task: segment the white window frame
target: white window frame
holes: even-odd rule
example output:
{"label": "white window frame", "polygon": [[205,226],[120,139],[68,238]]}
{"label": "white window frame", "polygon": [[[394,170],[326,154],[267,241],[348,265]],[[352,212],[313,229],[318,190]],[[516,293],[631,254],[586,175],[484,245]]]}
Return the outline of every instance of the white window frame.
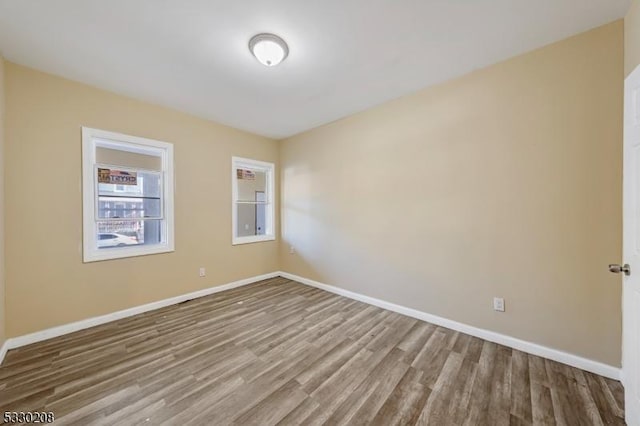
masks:
{"label": "white window frame", "polygon": [[[276,233],[274,181],[275,177],[275,165],[271,163],[234,156],[231,163],[232,197],[232,245],[237,245],[268,241],[274,241]],[[246,236],[241,237],[237,236],[237,214],[238,190],[237,169],[245,169],[245,168],[266,173],[266,204],[267,206],[265,214],[266,229],[264,235]]]}
{"label": "white window frame", "polygon": [[[86,127],[82,127],[83,186],[83,259],[84,263],[91,262],[171,252],[175,251],[174,240],[174,176],[173,145],[165,142],[96,129]],[[97,238],[98,230],[97,226],[98,186],[96,171],[96,147],[101,147],[140,154],[161,156],[161,186],[163,198],[161,206],[162,212],[162,221],[161,240],[160,244],[107,248],[98,249]]]}

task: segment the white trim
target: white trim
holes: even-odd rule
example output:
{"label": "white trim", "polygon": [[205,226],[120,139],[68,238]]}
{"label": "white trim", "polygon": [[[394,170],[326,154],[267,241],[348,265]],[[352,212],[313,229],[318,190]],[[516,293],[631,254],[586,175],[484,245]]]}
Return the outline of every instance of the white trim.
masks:
{"label": "white trim", "polygon": [[621,369],[600,362],[524,340],[462,323],[378,299],[347,290],[281,271],[279,276],[333,293],[424,321],[519,350],[528,353],[556,361],[574,367],[616,380],[621,380]]}
{"label": "white trim", "polygon": [[[85,127],[82,127],[82,155],[83,163],[82,167],[83,219],[83,263],[146,255],[171,252],[175,251],[174,234],[174,174],[173,145],[165,142]],[[162,228],[162,243],[154,245],[146,245],[109,249],[97,249],[95,220],[96,214],[96,189],[97,183],[95,179],[96,151],[97,146],[150,155],[158,154],[162,161],[162,188],[163,194],[162,207],[163,211]]]}
{"label": "white trim", "polygon": [[246,158],[241,157],[233,156],[232,161],[235,166],[242,167],[249,169],[257,169],[262,171],[267,172],[271,171],[274,167],[273,163],[257,160]]}
{"label": "white trim", "polygon": [[0,350],[0,366],[7,351],[13,349],[74,332],[136,315],[183,302],[189,300],[201,297],[247,285],[260,281],[280,276],[279,271],[240,280],[225,284],[208,288],[162,300],[130,308],[101,316],[90,318],[25,335],[7,339]]}
{"label": "white trim", "polygon": [[5,356],[9,349],[9,340],[11,339],[7,339],[0,348],[0,366],[1,366]]}
{"label": "white trim", "polygon": [[274,235],[256,235],[254,236],[249,236],[234,238],[232,245],[237,245],[248,244],[258,242],[269,241],[273,241],[276,239]]}
{"label": "white trim", "polygon": [[[232,198],[231,202],[232,206],[232,245],[239,245],[267,241],[272,241],[276,239],[275,201],[275,164],[267,162],[232,156],[231,167]],[[262,235],[237,237],[237,215],[238,193],[237,176],[235,171],[239,168],[244,168],[261,171],[266,173],[266,193],[267,199],[265,204],[269,207],[266,210],[266,232]]]}

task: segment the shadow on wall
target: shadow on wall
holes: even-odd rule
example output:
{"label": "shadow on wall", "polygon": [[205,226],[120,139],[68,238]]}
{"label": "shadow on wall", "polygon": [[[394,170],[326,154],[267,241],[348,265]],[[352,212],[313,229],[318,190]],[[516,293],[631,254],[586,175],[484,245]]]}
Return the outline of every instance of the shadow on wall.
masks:
{"label": "shadow on wall", "polygon": [[[465,288],[456,282],[455,274],[443,267],[449,258],[459,255],[458,247],[445,247],[434,256],[426,257],[418,265],[411,256],[403,256],[398,244],[391,241],[380,250],[373,249],[380,241],[389,240],[388,232],[398,228],[397,214],[406,213],[402,202],[397,205],[398,212],[389,212],[360,210],[360,199],[356,193],[348,199],[337,200],[331,204],[339,209],[325,209],[322,197],[331,196],[332,190],[312,188],[310,182],[319,180],[319,173],[313,171],[309,165],[298,166],[283,169],[283,184],[287,184],[287,191],[282,203],[282,270],[307,278],[401,305],[407,300],[414,301],[409,307],[423,310],[425,301],[434,299],[442,286],[452,286],[456,289]],[[451,234],[450,228],[457,225],[453,221],[446,226],[441,223],[425,223],[421,226],[401,229],[398,238],[405,240],[421,240],[421,235],[431,235],[433,239],[447,240]],[[474,289],[467,287],[465,291],[456,294],[460,297],[473,297]],[[483,253],[488,253],[483,246],[476,248]],[[366,215],[373,216],[375,220],[364,220]],[[342,211],[338,208],[342,206],[350,206]],[[425,270],[432,272],[425,277]],[[289,253],[292,245],[295,252]],[[373,272],[376,280],[370,279]],[[457,230],[464,229],[461,224]]]}

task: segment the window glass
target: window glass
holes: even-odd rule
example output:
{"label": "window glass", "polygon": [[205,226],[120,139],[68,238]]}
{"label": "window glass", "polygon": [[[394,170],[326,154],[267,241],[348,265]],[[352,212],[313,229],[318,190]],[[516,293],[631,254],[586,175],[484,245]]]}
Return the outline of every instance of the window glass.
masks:
{"label": "window glass", "polygon": [[234,195],[233,204],[233,244],[240,244],[271,240],[275,239],[274,223],[273,184],[274,164],[247,159],[233,158],[233,186],[232,190]]}
{"label": "window glass", "polygon": [[173,251],[173,145],[162,142],[87,128],[83,128],[83,194],[84,240],[83,249],[85,262]]}

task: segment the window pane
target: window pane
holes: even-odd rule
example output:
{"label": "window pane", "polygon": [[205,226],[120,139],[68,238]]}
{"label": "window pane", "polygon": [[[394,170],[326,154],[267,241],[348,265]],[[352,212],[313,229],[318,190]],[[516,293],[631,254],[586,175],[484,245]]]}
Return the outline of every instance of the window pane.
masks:
{"label": "window pane", "polygon": [[162,227],[162,220],[125,220],[121,221],[97,221],[97,246],[99,249],[108,248],[133,246],[158,244],[162,242],[162,237],[161,233]]}
{"label": "window pane", "polygon": [[162,158],[159,153],[147,154],[135,153],[118,149],[108,148],[100,146],[96,146],[96,162],[100,164],[109,164],[136,169],[142,169],[160,171],[162,170]]}
{"label": "window pane", "polygon": [[89,262],[135,256],[169,252],[174,250],[173,189],[173,145],[164,142],[83,127],[82,131],[83,223],[83,262]]}
{"label": "window pane", "polygon": [[[98,195],[103,196],[120,196],[133,197],[160,198],[161,194],[161,174],[156,172],[152,172],[129,170],[125,170],[129,174],[135,174],[136,180],[134,184],[130,184],[130,182],[106,183],[98,183]],[[104,174],[105,169],[115,175],[121,170],[107,169],[100,167],[95,170],[98,174],[100,169]]]}
{"label": "window pane", "polygon": [[266,235],[266,213],[268,206],[267,204],[257,204],[237,203],[237,226],[236,235],[239,237],[262,235]]}
{"label": "window pane", "polygon": [[252,202],[257,201],[260,193],[266,194],[267,188],[267,172],[247,169],[236,169],[236,173],[238,196],[238,201]]}
{"label": "window pane", "polygon": [[232,157],[232,189],[234,197],[233,237],[232,244],[241,244],[275,239],[274,231],[275,227],[274,220],[273,189],[274,165],[266,162],[236,157]]}
{"label": "window pane", "polygon": [[[127,173],[127,182],[111,183],[98,183],[98,219],[117,218],[162,218],[160,192],[161,173],[145,172],[128,170],[124,171],[112,169],[97,168],[99,179],[117,181],[121,173]],[[100,178],[101,173],[106,175]]]}
{"label": "window pane", "polygon": [[161,199],[144,198],[99,196],[98,205],[98,219],[117,218],[161,218]]}

